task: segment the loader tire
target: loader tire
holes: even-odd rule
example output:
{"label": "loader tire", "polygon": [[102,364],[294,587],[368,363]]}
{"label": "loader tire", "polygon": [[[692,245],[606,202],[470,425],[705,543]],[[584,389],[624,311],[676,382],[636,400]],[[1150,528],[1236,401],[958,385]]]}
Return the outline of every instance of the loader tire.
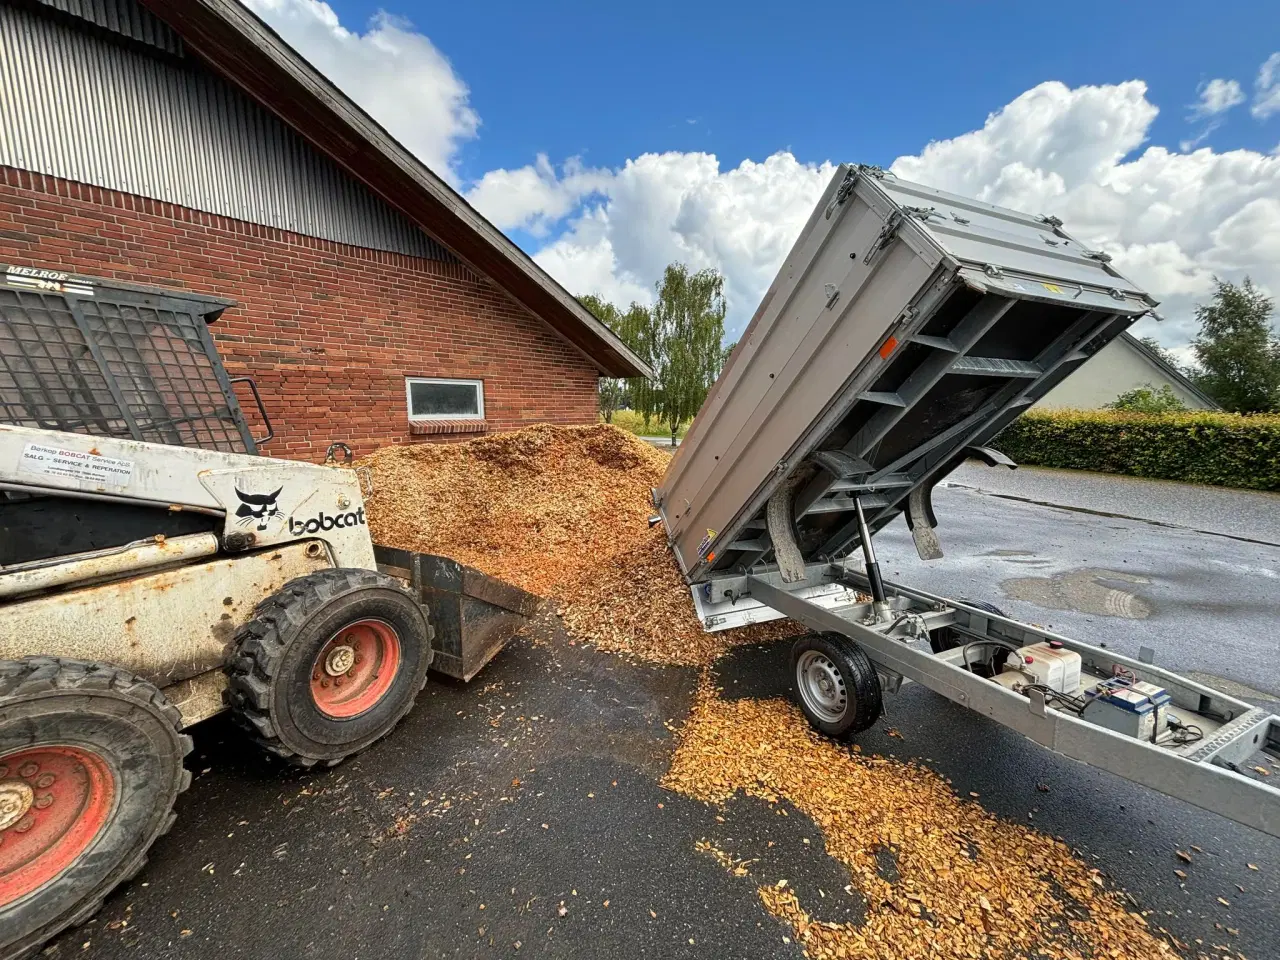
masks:
{"label": "loader tire", "polygon": [[427,679],[433,633],[426,611],[394,577],[363,568],[322,570],[291,581],[257,606],[254,617],[236,631],[235,650],[226,669],[229,681],[225,697],[238,723],[270,754],[296,766],[333,765],[382,738],[407,714]]}
{"label": "loader tire", "polygon": [[873,664],[857,643],[837,633],[811,633],[798,639],[792,648],[792,671],[796,694],[802,710],[812,727],[829,737],[842,741],[870,728],[881,715],[883,708],[881,685]]}
{"label": "loader tire", "polygon": [[34,657],[0,662],[0,957],[29,957],[59,931],[90,918],[113,888],[140,872],[151,844],[172,825],[174,800],[191,782],[182,760],[191,749],[191,738],[180,733],[181,715],[154,685],[108,664],[51,657]]}

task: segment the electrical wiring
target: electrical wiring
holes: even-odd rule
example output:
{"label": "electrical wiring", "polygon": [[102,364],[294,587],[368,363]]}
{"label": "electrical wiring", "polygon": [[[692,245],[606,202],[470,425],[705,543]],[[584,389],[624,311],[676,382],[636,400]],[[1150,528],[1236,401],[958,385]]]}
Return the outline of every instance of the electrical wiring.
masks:
{"label": "electrical wiring", "polygon": [[970,662],[968,652],[971,647],[977,646],[1000,647],[1016,653],[1020,648],[1012,642],[999,639],[989,638],[990,639],[977,640],[966,643],[962,650],[962,657],[964,669],[972,671],[972,665]]}

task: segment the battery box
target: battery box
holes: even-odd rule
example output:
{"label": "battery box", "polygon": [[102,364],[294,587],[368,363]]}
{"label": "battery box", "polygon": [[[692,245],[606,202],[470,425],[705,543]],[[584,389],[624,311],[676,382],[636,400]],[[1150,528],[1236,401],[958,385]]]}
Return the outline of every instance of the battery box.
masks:
{"label": "battery box", "polygon": [[1081,674],[1081,658],[1079,654],[1067,649],[1059,642],[1042,642],[1020,648],[1009,657],[996,681],[1007,687],[1041,684],[1056,692],[1074,695],[1079,690]]}
{"label": "battery box", "polygon": [[1084,720],[1135,738],[1154,742],[1167,730],[1167,709],[1172,699],[1162,687],[1143,681],[1121,685],[1107,682],[1085,693],[1086,703],[1081,713]]}

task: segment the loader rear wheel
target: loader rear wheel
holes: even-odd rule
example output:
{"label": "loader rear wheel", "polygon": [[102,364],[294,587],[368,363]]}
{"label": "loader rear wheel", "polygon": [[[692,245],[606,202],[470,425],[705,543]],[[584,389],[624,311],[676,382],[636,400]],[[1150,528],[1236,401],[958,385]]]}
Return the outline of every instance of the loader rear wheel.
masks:
{"label": "loader rear wheel", "polygon": [[882,694],[878,676],[870,660],[858,644],[837,633],[813,633],[798,639],[792,649],[793,680],[802,711],[815,729],[836,740],[845,740],[871,727],[882,714]]}
{"label": "loader rear wheel", "polygon": [[125,671],[104,664],[49,657],[33,657],[18,661],[0,661],[0,956],[24,957],[64,928],[90,918],[113,888],[140,871],[152,842],[172,825],[174,800],[191,782],[182,762],[192,740],[179,732],[181,716],[157,688]]}
{"label": "loader rear wheel", "polygon": [[425,611],[395,578],[372,570],[336,569],[316,572],[287,583],[280,591],[258,605],[254,617],[240,628],[235,637],[236,650],[229,663],[227,699],[238,722],[270,753],[296,766],[333,765],[384,736],[410,710],[427,677],[433,633]]}

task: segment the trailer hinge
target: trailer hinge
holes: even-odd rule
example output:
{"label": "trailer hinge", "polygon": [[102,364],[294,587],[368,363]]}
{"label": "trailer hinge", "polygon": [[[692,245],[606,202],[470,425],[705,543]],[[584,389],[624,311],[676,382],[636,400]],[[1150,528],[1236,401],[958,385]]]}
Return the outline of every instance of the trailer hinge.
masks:
{"label": "trailer hinge", "polygon": [[1000,278],[1004,276],[1003,270],[999,266],[992,264],[987,264],[984,268],[984,273],[991,278]]}
{"label": "trailer hinge", "polygon": [[876,239],[863,259],[863,265],[869,264],[875,255],[888,246],[893,240],[904,218],[902,209],[894,209],[890,214],[883,225]]}
{"label": "trailer hinge", "polygon": [[1104,264],[1112,262],[1111,255],[1103,251],[1098,250],[1096,251],[1086,251],[1081,255],[1086,258],[1094,260]]}
{"label": "trailer hinge", "polygon": [[910,215],[927,222],[932,216],[941,216],[935,207],[924,207],[904,206],[902,209],[905,214]]}
{"label": "trailer hinge", "polygon": [[1050,215],[1041,215],[1035,218],[1039,222],[1047,225],[1055,229],[1063,226],[1063,221],[1058,217]]}
{"label": "trailer hinge", "polygon": [[830,219],[835,209],[844,203],[852,193],[859,176],[859,168],[855,168],[847,173],[835,196],[825,209],[824,219]]}

